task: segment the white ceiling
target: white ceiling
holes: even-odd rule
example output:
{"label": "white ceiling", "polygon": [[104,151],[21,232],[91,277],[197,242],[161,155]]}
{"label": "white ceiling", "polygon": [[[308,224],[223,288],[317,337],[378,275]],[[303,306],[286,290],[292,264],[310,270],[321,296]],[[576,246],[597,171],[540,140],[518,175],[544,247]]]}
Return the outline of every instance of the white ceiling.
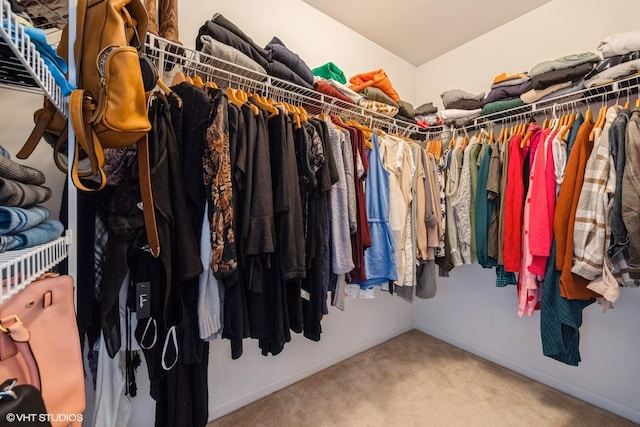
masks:
{"label": "white ceiling", "polygon": [[418,66],[447,52],[544,4],[552,0],[481,0],[393,0],[389,2],[374,2],[370,0],[302,0],[305,2],[407,61]]}

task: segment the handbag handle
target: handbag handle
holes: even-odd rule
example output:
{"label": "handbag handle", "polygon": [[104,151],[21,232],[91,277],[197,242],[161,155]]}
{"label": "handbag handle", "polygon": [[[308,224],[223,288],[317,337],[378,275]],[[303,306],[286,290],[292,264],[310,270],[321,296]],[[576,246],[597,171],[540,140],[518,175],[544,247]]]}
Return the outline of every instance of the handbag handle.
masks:
{"label": "handbag handle", "polygon": [[30,333],[21,320],[17,315],[11,315],[0,320],[0,332],[8,334],[13,341],[19,353],[22,357],[26,366],[31,384],[39,390],[41,390],[41,384],[39,370],[34,356],[29,343],[30,337]]}

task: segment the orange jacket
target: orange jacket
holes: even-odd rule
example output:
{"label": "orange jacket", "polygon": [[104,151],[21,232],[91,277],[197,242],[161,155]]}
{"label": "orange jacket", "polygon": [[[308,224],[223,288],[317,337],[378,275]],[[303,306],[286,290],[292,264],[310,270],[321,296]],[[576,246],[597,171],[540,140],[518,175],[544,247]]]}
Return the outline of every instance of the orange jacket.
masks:
{"label": "orange jacket", "polygon": [[357,92],[362,90],[367,87],[372,86],[379,88],[381,90],[395,101],[397,102],[401,99],[393,87],[389,79],[383,69],[373,71],[356,75],[350,78],[349,81],[351,84],[349,88]]}
{"label": "orange jacket", "polygon": [[589,135],[594,125],[594,122],[585,122],[580,128],[577,135],[575,144],[570,154],[565,171],[565,176],[558,197],[554,221],[554,231],[556,238],[557,251],[556,256],[556,269],[561,270],[560,285],[560,293],[564,298],[585,300],[600,296],[587,288],[589,280],[571,272],[573,253],[573,240],[574,226],[578,202],[583,183],[586,164],[594,145],[589,139]]}

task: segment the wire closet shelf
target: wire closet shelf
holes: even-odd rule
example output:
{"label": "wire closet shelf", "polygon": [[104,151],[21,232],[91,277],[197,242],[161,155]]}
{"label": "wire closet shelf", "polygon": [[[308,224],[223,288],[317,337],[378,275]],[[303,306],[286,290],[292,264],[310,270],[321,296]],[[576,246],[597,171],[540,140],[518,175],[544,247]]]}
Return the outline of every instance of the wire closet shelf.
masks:
{"label": "wire closet shelf", "polygon": [[52,102],[60,112],[67,116],[68,109],[66,100],[41,56],[19,22],[18,16],[11,11],[10,4],[5,0],[0,0],[0,11],[2,18],[2,24],[0,28],[0,86],[12,89],[17,89],[35,93],[44,93]]}
{"label": "wire closet shelf", "polygon": [[2,277],[2,287],[0,287],[0,304],[27,286],[35,280],[41,275],[54,267],[67,257],[67,242],[65,237],[61,237],[53,241],[33,248],[21,250],[5,252],[0,254],[0,270]]}
{"label": "wire closet shelf", "polygon": [[604,104],[612,100],[620,101],[625,99],[628,101],[630,96],[640,92],[640,73],[604,84],[584,89],[571,93],[546,99],[532,104],[528,104],[518,107],[479,117],[474,119],[474,123],[465,127],[466,131],[489,125],[528,119],[543,114],[547,115],[578,108],[583,105],[589,106],[593,105]]}
{"label": "wire closet shelf", "polygon": [[323,113],[341,116],[344,119],[354,120],[372,128],[379,128],[405,134],[418,133],[427,134],[415,124],[399,119],[389,117],[367,109],[281,79],[276,78],[183,46],[148,33],[145,45],[145,54],[154,61],[158,69],[168,73],[172,71],[179,70],[188,75],[199,75],[203,80],[215,82],[218,87],[224,89],[229,87],[259,94],[281,101],[304,107],[311,114],[318,114]]}
{"label": "wire closet shelf", "polygon": [[[0,86],[40,94],[44,93],[63,114],[67,114],[67,103],[45,63],[21,25],[17,15],[12,12],[10,5],[6,0],[0,0],[0,14],[2,18],[0,29]],[[61,237],[53,241],[31,248],[0,253],[0,273],[2,280],[0,291],[0,304],[27,286],[44,273],[52,269],[68,256],[69,230],[66,237]],[[62,25],[67,21],[54,13],[47,18],[50,21],[54,20]],[[35,1],[25,1],[32,7],[41,6],[39,10],[44,13],[46,6]]]}

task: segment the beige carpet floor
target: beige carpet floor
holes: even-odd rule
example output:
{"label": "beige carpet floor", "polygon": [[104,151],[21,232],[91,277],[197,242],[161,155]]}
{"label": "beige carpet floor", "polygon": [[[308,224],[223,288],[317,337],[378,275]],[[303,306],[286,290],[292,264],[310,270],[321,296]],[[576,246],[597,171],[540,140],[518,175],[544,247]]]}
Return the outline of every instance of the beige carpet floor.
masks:
{"label": "beige carpet floor", "polygon": [[627,420],[489,362],[418,331],[413,330],[344,361],[210,423],[208,427],[275,426],[281,427],[320,426],[376,427],[403,426],[496,426],[621,427],[637,425]]}

